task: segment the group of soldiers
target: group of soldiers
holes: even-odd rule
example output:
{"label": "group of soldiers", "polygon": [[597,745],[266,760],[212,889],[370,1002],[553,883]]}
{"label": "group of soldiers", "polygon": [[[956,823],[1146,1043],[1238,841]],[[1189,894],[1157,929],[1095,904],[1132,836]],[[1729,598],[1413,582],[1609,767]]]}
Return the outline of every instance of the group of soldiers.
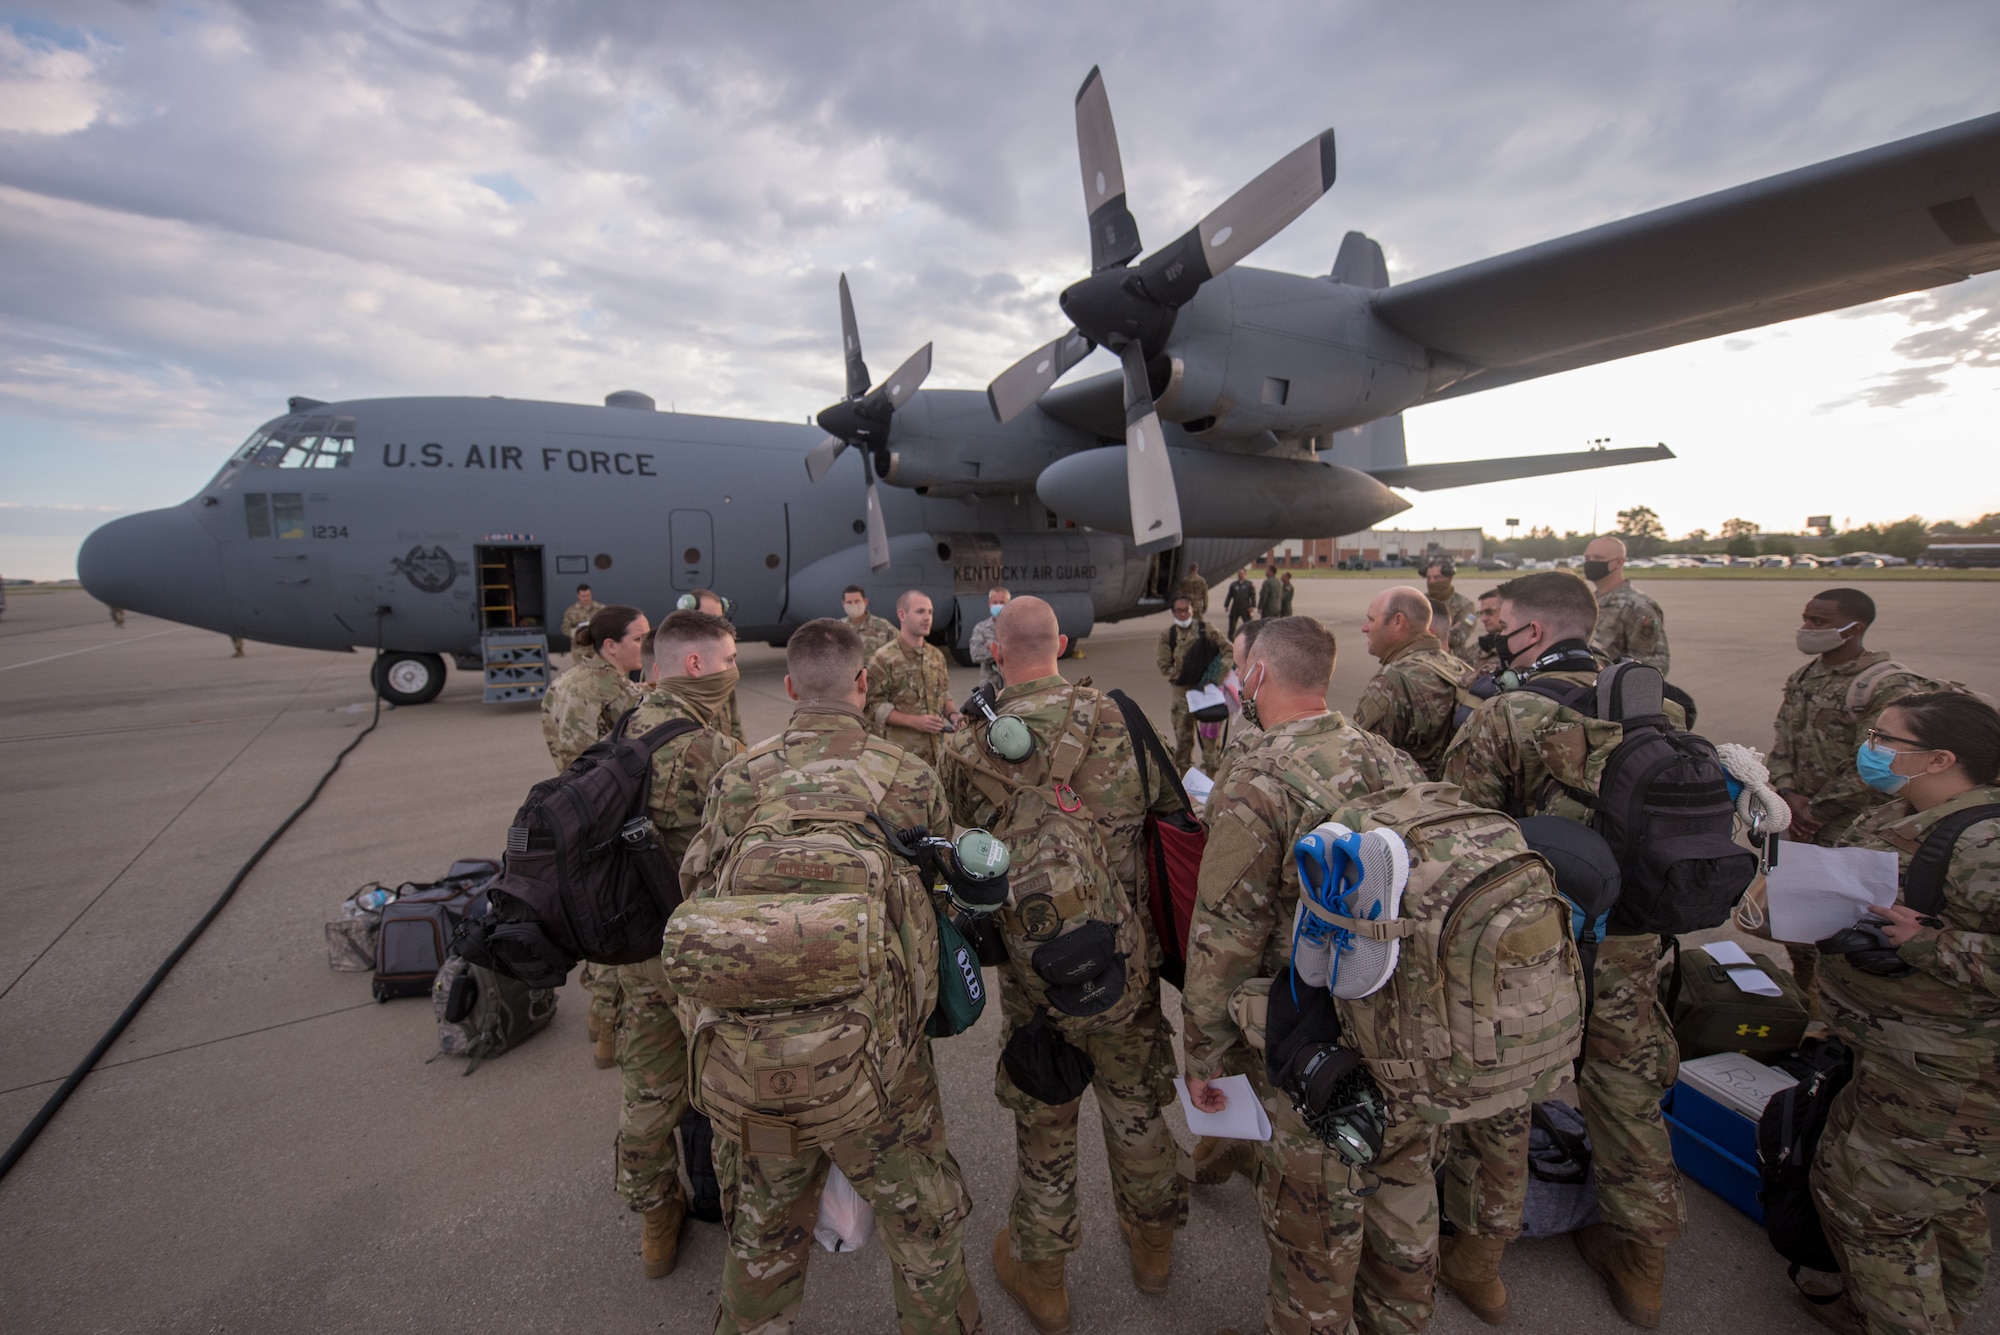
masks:
{"label": "group of soldiers", "polygon": [[[1583,571],[1528,574],[1468,601],[1443,560],[1425,569],[1426,588],[1387,588],[1370,603],[1362,634],[1379,667],[1350,719],[1327,708],[1336,643],[1318,619],[1290,614],[1287,583],[1268,570],[1263,598],[1237,615],[1242,576],[1229,588],[1226,635],[1204,622],[1207,589],[1195,569],[1175,592],[1158,666],[1174,685],[1176,766],[1192,759],[1184,691],[1217,684],[1242,727],[1202,758],[1214,781],[1180,1003],[1189,1101],[1217,1111],[1222,1075],[1246,1074],[1273,1127],[1270,1141],[1194,1154],[1253,1176],[1269,1255],[1264,1328],[1272,1332],[1417,1331],[1428,1321],[1439,1281],[1489,1323],[1510,1317],[1500,1263],[1520,1224],[1527,1186],[1528,1106],[1443,1128],[1393,1104],[1367,1187],[1271,1082],[1235,1001],[1244,982],[1283,970],[1300,897],[1290,846],[1325,815],[1279,774],[1300,767],[1350,799],[1442,779],[1479,808],[1580,820],[1618,729],[1516,686],[1539,675],[1586,683],[1615,658],[1669,666],[1663,613],[1625,578],[1621,543],[1593,541]],[[1082,897],[1117,919],[1124,985],[1108,1012],[1080,1023],[1050,1006],[1047,983],[1010,949],[998,985],[1007,1047],[1050,1024],[1080,1053],[1099,1108],[1121,1238],[1139,1292],[1166,1292],[1189,1182],[1164,1115],[1176,1066],[1141,842],[1146,817],[1179,809],[1170,785],[1147,781],[1127,713],[1058,671],[1068,644],[1047,601],[994,589],[971,647],[998,712],[1026,725],[1025,755],[1003,757],[983,720],[953,707],[926,595],[904,592],[891,625],[851,586],[840,617],[806,623],[788,645],[786,690],[797,708],[783,732],[746,752],[734,720],[735,635],[719,599],[648,625],[635,608],[599,608],[578,619],[578,659],[545,701],[551,756],[564,766],[636,704],[631,731],[683,716],[702,724],[658,752],[650,812],[692,898],[718,893],[718,867],[759,805],[840,765],[864,769],[889,827],[984,830],[1023,850],[1048,836],[1013,794],[1039,785],[1092,833],[1055,900]],[[928,1038],[917,1038],[866,1130],[778,1155],[756,1151],[718,1123],[714,1164],[729,1238],[717,1331],[787,1330],[800,1305],[819,1189],[835,1164],[875,1210],[894,1269],[899,1328],[916,1332],[981,1330],[962,1239],[970,1202],[949,1149]],[[1906,1069],[1901,1099],[1885,1111],[1844,1095],[1835,1117],[1875,1135],[1870,1158],[1824,1150],[1815,1178],[1829,1235],[1846,1259],[1850,1329],[1945,1331],[1971,1310],[1983,1271],[1990,1120],[1968,1130]],[[1858,590],[1832,590],[1809,601],[1797,645],[1810,659],[1786,684],[1770,771],[1803,837],[1834,844],[1854,819],[1903,818],[1901,852],[1946,773],[1992,801],[2000,715],[1986,751],[1957,755],[1897,706],[1933,700],[1928,681],[1862,644],[1875,608]],[[1677,1053],[1658,998],[1662,938],[1612,935],[1598,945],[1576,1083],[1593,1146],[1601,1218],[1576,1240],[1621,1315],[1644,1328],[1661,1320],[1667,1255],[1687,1218],[1659,1101],[1676,1076]],[[598,972],[616,1012],[592,1014],[626,1080],[617,1159],[618,1191],[644,1218],[641,1255],[649,1276],[673,1270],[684,1213],[673,1131],[689,1114],[687,1036],[663,971],[651,962]],[[994,1093],[1015,1118],[1017,1177],[991,1259],[1000,1286],[1044,1335],[1072,1328],[1065,1260],[1082,1243],[1077,1193],[1080,1092],[1056,1101],[1002,1058]],[[1951,883],[1971,886],[1940,929],[1896,919],[1906,959],[1932,976],[1932,1011],[1960,1006],[1979,1023],[1920,1049],[1957,1058],[1965,1106],[2000,1109],[2000,1026],[1984,932],[2000,930],[2000,820],[1967,839]],[[1862,1045],[1884,1030],[1884,994],[1828,981],[1837,1021]],[[1926,760],[1902,802],[1856,772],[1863,742]],[[1483,698],[1463,688],[1483,671],[1501,686]],[[1921,1124],[1928,1149],[1898,1133]],[[1439,1246],[1441,1212],[1456,1232]]]}

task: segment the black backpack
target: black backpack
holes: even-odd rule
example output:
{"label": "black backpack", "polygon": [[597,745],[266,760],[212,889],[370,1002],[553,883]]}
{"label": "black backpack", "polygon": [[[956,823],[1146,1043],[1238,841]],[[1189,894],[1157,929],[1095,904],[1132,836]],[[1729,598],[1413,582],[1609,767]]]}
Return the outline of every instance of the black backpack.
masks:
{"label": "black backpack", "polygon": [[1620,865],[1620,893],[1609,924],[1612,933],[1674,935],[1721,926],[1756,876],[1758,857],[1733,839],[1735,814],[1723,768],[1713,745],[1702,736],[1674,729],[1664,712],[1664,680],[1655,668],[1623,660],[1604,669],[1592,685],[1533,677],[1519,688],[1546,697],[1587,716],[1620,723],[1625,735],[1605,762],[1596,794],[1572,793],[1594,809],[1592,824],[1610,846]]}
{"label": "black backpack", "polygon": [[654,755],[663,745],[700,727],[688,719],[671,720],[634,739],[624,736],[633,712],[625,714],[606,738],[590,747],[562,774],[534,786],[508,831],[504,870],[488,889],[492,913],[460,924],[452,953],[538,988],[558,987],[579,960],[608,965],[633,964],[659,955],[666,921],[682,900],[677,867],[666,853],[647,814]]}
{"label": "black backpack", "polygon": [[1195,643],[1188,649],[1180,673],[1173,679],[1173,684],[1184,689],[1193,689],[1200,686],[1211,665],[1223,650],[1218,636],[1212,633],[1206,623],[1197,620],[1186,632],[1197,637]]}
{"label": "black backpack", "polygon": [[1841,1268],[1824,1235],[1810,1185],[1811,1166],[1834,1098],[1853,1076],[1852,1054],[1838,1039],[1808,1039],[1796,1056],[1778,1061],[1777,1066],[1798,1078],[1799,1083],[1778,1092],[1767,1103],[1756,1130],[1760,1181],[1759,1198],[1764,1208],[1766,1232],[1775,1249],[1790,1263],[1789,1272],[1795,1283],[1800,1268],[1836,1273]]}

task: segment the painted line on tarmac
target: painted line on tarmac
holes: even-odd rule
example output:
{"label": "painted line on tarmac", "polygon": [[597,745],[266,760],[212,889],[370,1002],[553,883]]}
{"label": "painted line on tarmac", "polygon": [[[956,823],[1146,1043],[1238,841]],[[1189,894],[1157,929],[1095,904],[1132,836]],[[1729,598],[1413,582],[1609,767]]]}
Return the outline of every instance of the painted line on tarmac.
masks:
{"label": "painted line on tarmac", "polygon": [[[92,1071],[99,1072],[189,1051],[357,1010],[378,1006],[371,996],[370,1000],[276,1023],[194,1042],[113,1062],[100,1062]],[[0,1096],[60,1083],[67,1076],[57,1076],[30,1082],[0,1090]]]}
{"label": "painted line on tarmac", "polygon": [[45,663],[102,649],[178,633],[190,628],[177,626],[170,629],[112,641],[79,649],[0,667],[0,673]]}

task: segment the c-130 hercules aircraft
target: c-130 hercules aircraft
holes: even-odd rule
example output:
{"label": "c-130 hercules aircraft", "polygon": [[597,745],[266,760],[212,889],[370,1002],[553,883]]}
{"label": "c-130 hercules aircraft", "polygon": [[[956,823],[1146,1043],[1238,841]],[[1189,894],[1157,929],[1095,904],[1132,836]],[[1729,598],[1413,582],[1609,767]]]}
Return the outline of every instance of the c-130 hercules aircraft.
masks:
{"label": "c-130 hercules aircraft", "polygon": [[[696,586],[725,591],[742,634],[780,644],[801,621],[836,612],[844,585],[860,583],[879,606],[907,587],[934,597],[939,639],[962,647],[995,581],[1048,599],[1069,636],[1158,607],[1188,561],[1228,571],[1280,538],[1353,533],[1408,507],[1391,488],[1441,488],[1670,457],[1665,446],[1411,466],[1399,414],[1412,407],[1600,362],[1948,283],[2000,266],[2000,114],[1962,123],[1391,287],[1379,244],[1350,231],[1329,274],[1305,277],[1237,263],[1302,214],[1335,180],[1331,131],[1289,154],[1172,243],[1143,258],[1102,78],[1094,69],[1076,98],[1076,123],[1091,241],[1091,272],[1060,297],[1072,329],[1002,374],[986,392],[918,389],[931,364],[928,345],[872,392],[845,278],[840,287],[848,393],[811,427],[660,412],[645,394],[617,392],[600,407],[496,398],[294,399],[185,504],[115,520],[90,535],[78,556],[83,585],[102,601],[228,634],[314,649],[376,648],[375,688],[394,703],[422,703],[443,686],[446,654],[475,669],[483,642],[544,630],[575,583],[656,612]],[[1120,369],[1057,388],[1055,381],[1098,345],[1119,355]],[[850,445],[862,458],[861,485],[828,479]]]}

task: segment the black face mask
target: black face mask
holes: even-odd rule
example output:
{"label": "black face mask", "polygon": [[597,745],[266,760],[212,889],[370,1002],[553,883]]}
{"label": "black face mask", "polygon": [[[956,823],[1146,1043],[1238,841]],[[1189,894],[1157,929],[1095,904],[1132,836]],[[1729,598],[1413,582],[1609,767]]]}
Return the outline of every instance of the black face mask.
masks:
{"label": "black face mask", "polygon": [[1500,657],[1503,653],[1504,636],[1497,632],[1489,632],[1481,635],[1477,641],[1477,648],[1482,656]]}
{"label": "black face mask", "polygon": [[1610,566],[1608,561],[1587,559],[1583,566],[1583,573],[1585,578],[1594,583],[1607,578],[1610,572]]}
{"label": "black face mask", "polygon": [[1494,649],[1503,667],[1510,666],[1516,652],[1511,649],[1511,641],[1513,637],[1532,628],[1533,622],[1506,632],[1497,632],[1491,637],[1494,641]]}

